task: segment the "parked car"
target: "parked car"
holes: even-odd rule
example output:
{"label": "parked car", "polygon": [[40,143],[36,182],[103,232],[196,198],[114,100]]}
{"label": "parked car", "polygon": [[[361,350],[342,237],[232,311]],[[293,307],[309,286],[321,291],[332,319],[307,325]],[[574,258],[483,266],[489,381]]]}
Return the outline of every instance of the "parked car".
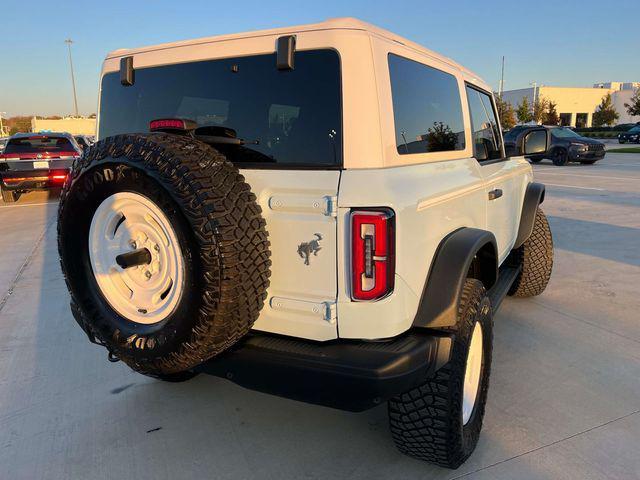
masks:
{"label": "parked car", "polygon": [[15,202],[24,193],[35,190],[44,190],[62,186],[74,160],[80,156],[82,150],[76,142],[72,135],[65,133],[19,133],[10,137],[3,152],[0,156],[0,187],[2,198],[5,202]]}
{"label": "parked car", "polygon": [[7,137],[1,137],[0,140],[0,153],[2,153],[3,152],[7,142],[9,138]]}
{"label": "parked car", "polygon": [[[544,126],[543,128],[547,129],[550,135],[550,143],[548,151],[544,154],[540,155],[533,155],[529,158],[532,162],[536,163],[546,158],[552,160],[553,164],[559,166],[565,165],[569,162],[578,162],[582,164],[593,164],[604,157],[606,152],[603,142],[581,136],[570,128],[557,126]],[[521,134],[531,129],[541,128],[538,126],[521,125],[513,128],[504,135],[505,146],[508,148],[514,147],[516,138]]]}
{"label": "parked car", "polygon": [[[491,369],[493,315],[506,295],[525,297],[541,294],[550,279],[554,246],[547,218],[539,207],[544,198],[544,185],[533,182],[532,165],[522,156],[506,156],[491,86],[461,65],[383,29],[352,19],[334,19],[323,23],[112,52],[103,63],[97,143],[77,162],[60,200],[58,222],[60,262],[71,294],[71,311],[90,341],[105,347],[111,360],[121,360],[137,372],[167,381],[183,381],[198,373],[211,373],[246,387],[299,400],[358,412],[387,401],[392,437],[402,453],[454,469],[474,451],[482,425]],[[547,129],[535,128],[516,137],[514,148],[521,154],[544,154],[550,141]],[[135,65],[144,65],[144,74],[135,74]]]}
{"label": "parked car", "polygon": [[74,137],[79,146],[81,147],[83,151],[94,143],[95,139],[91,136],[85,135],[74,135]]}
{"label": "parked car", "polygon": [[625,132],[620,133],[618,136],[618,140],[620,144],[629,143],[640,143],[640,125],[638,125]]}

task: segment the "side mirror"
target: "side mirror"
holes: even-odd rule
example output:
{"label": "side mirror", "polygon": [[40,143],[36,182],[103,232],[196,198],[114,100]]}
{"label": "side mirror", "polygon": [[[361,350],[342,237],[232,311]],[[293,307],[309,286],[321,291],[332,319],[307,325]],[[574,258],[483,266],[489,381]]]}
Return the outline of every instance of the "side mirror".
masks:
{"label": "side mirror", "polygon": [[546,153],[548,146],[548,133],[546,129],[537,129],[526,132],[523,136],[523,144],[522,151],[525,156],[529,155]]}
{"label": "side mirror", "polygon": [[507,153],[511,156],[515,156],[519,155],[528,156],[545,154],[547,152],[550,141],[549,136],[549,132],[543,128],[529,129],[519,135],[511,146],[506,146]]}

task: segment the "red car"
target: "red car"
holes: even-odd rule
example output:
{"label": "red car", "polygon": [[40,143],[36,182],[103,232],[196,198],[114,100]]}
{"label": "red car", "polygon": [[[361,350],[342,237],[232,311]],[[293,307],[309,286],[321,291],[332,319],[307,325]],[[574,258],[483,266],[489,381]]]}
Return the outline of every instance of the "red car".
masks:
{"label": "red car", "polygon": [[62,186],[72,166],[74,160],[81,155],[82,150],[72,135],[65,133],[21,133],[13,135],[8,141],[4,151],[0,156],[0,186],[3,202],[16,202],[22,193],[37,190],[45,190]]}

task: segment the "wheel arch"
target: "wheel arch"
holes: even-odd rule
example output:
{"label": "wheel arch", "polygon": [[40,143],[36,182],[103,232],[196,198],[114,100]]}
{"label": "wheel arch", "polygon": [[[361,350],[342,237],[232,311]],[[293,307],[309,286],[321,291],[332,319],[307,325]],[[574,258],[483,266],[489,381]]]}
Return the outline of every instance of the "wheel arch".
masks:
{"label": "wheel arch", "polygon": [[414,320],[413,325],[417,327],[430,328],[450,327],[455,325],[458,300],[467,278],[476,278],[481,281],[488,291],[497,281],[498,269],[497,242],[493,233],[475,228],[465,227],[452,232],[442,240],[436,251],[423,291]]}
{"label": "wheel arch", "polygon": [[545,185],[540,183],[532,182],[527,185],[523,201],[522,209],[518,231],[518,235],[514,244],[513,249],[520,247],[529,237],[533,230],[536,214],[538,207],[545,200]]}

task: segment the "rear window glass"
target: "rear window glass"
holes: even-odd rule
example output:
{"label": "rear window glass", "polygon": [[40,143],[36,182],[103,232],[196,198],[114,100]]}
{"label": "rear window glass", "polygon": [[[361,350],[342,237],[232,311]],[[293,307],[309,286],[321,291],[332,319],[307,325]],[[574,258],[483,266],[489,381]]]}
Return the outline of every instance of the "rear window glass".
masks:
{"label": "rear window glass", "polygon": [[454,76],[439,70],[390,53],[388,58],[391,82],[397,150],[399,154],[411,154],[442,151],[463,150],[465,146],[461,99],[457,81]]}
{"label": "rear window glass", "polygon": [[28,153],[49,152],[70,151],[74,151],[75,149],[72,143],[66,137],[43,137],[40,136],[36,137],[14,138],[8,141],[4,153]]}
{"label": "rear window glass", "polygon": [[133,86],[125,87],[120,84],[119,72],[106,74],[102,81],[99,137],[103,138],[122,133],[148,132],[150,120],[165,118],[183,118],[195,121],[199,127],[223,127],[234,130],[237,137],[247,142],[240,147],[215,145],[237,162],[296,166],[337,166],[342,164],[342,130],[340,61],[337,53],[331,49],[295,52],[295,69],[286,71],[277,70],[275,54],[206,61],[137,69]]}

